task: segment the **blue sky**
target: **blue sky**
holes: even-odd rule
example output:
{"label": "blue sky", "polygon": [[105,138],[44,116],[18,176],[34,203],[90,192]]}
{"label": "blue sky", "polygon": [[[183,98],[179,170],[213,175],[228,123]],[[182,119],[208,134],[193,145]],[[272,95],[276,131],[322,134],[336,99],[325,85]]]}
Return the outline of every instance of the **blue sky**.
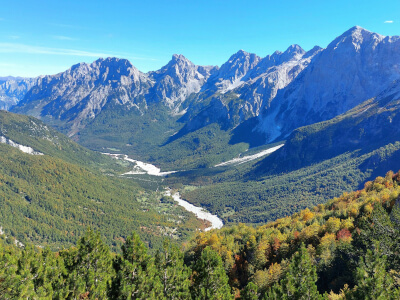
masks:
{"label": "blue sky", "polygon": [[196,0],[158,0],[148,1],[56,0],[48,1],[14,0],[1,2],[0,15],[0,76],[33,76],[58,73],[79,62],[91,62],[100,57],[115,56],[129,59],[138,69],[144,72],[158,69],[169,61],[174,53],[182,54],[195,63],[201,65],[221,65],[234,53],[240,49],[258,54],[263,57],[277,50],[284,51],[290,44],[298,44],[308,51],[315,45],[326,47],[328,43],[354,25],[358,25],[371,31],[386,35],[400,35],[400,1],[339,0],[333,1],[270,1],[248,0],[244,1]]}

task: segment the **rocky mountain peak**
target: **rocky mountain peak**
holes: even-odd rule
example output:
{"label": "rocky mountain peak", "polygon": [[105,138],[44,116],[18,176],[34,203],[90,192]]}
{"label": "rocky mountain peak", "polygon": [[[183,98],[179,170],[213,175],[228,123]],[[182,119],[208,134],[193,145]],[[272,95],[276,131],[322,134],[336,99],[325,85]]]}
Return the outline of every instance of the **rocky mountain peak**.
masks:
{"label": "rocky mountain peak", "polygon": [[189,60],[184,56],[185,55],[180,54],[173,54],[171,62],[172,60],[172,62],[181,63],[185,63],[194,64]]}
{"label": "rocky mountain peak", "polygon": [[280,62],[285,62],[294,59],[298,60],[299,59],[305,54],[305,50],[302,49],[299,45],[295,44],[293,44],[287,48],[287,50],[280,55]]}
{"label": "rocky mountain peak", "polygon": [[175,77],[179,74],[179,75],[184,76],[189,73],[192,73],[196,71],[196,65],[189,60],[184,56],[180,54],[174,54],[168,64],[161,68],[160,70],[148,73],[150,74],[155,78],[161,77],[167,75]]}
{"label": "rocky mountain peak", "polygon": [[318,53],[301,75],[298,77],[284,90],[276,96],[270,110],[266,112],[261,125],[269,141],[279,137],[283,138],[295,128],[330,119],[353,108],[362,102],[377,95],[381,91],[392,81],[400,78],[399,66],[400,56],[399,48],[400,44],[400,37],[386,37],[355,26],[345,32],[328,45],[326,49],[315,49]]}
{"label": "rocky mountain peak", "polygon": [[232,55],[229,59],[221,68],[221,70],[223,66],[227,64],[234,64],[238,62],[248,61],[249,62],[259,61],[261,59],[257,55],[253,53],[249,53],[243,50],[239,50],[239,51]]}
{"label": "rocky mountain peak", "polygon": [[292,45],[288,47],[286,51],[283,53],[291,54],[295,53],[296,55],[297,53],[304,54],[305,52],[305,50],[300,46],[296,44],[292,44]]}
{"label": "rocky mountain peak", "polygon": [[238,52],[231,56],[227,62],[223,64],[219,70],[215,75],[213,80],[219,81],[216,84],[217,88],[223,90],[221,91],[226,91],[236,87],[240,82],[246,75],[250,71],[260,62],[261,58],[255,54],[251,53],[241,50],[238,51]]}
{"label": "rocky mountain peak", "polygon": [[358,52],[361,49],[362,45],[369,45],[374,49],[385,37],[385,36],[375,33],[369,31],[359,26],[354,26],[335,39],[334,41],[329,44],[327,48],[332,48],[336,50],[343,47],[347,52],[349,47]]}
{"label": "rocky mountain peak", "polygon": [[168,64],[161,68],[160,70],[148,73],[150,77],[155,83],[151,90],[152,97],[162,101],[175,112],[179,112],[180,107],[179,106],[190,94],[199,92],[204,83],[210,75],[214,67],[204,67],[196,65],[181,54],[174,54]]}
{"label": "rocky mountain peak", "polygon": [[132,65],[130,61],[126,59],[122,59],[114,57],[110,57],[103,59],[104,58],[99,59],[92,63],[91,67],[99,70],[103,74],[103,78],[110,80],[116,80],[122,76],[138,76],[140,72]]}
{"label": "rocky mountain peak", "polygon": [[303,56],[303,58],[307,58],[315,55],[319,52],[323,50],[323,48],[317,45],[315,46],[310,50],[306,52]]}

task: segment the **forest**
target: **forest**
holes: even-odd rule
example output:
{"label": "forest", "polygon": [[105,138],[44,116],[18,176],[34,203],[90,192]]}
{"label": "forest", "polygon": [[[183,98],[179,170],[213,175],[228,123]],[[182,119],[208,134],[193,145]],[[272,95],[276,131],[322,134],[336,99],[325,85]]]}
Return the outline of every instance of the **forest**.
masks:
{"label": "forest", "polygon": [[400,299],[400,257],[398,252],[400,248],[400,173],[388,172],[385,177],[378,177],[372,181],[366,182],[363,189],[341,195],[317,206],[257,227],[241,224],[201,233],[180,248],[166,239],[153,256],[135,232],[122,241],[119,252],[113,252],[103,240],[99,232],[90,228],[78,240],[76,246],[54,252],[49,249],[28,244],[23,247],[12,238],[2,235],[0,242],[0,298],[6,299],[235,299]]}
{"label": "forest", "polygon": [[[249,224],[260,224],[291,215],[303,209],[325,203],[327,199],[340,196],[344,191],[349,192],[361,188],[366,180],[371,180],[379,175],[384,174],[400,160],[400,143],[396,142],[365,153],[359,150],[348,152],[312,165],[288,172],[281,172],[265,175],[253,171],[262,165],[267,173],[269,166],[263,166],[263,160],[258,162],[240,165],[224,169],[218,168],[203,170],[204,174],[197,171],[182,173],[179,179],[184,186],[176,184],[176,188],[180,188],[183,198],[194,204],[203,206],[208,210],[221,216],[225,223],[234,224],[238,222]],[[181,174],[172,174],[170,180],[172,185],[175,177]],[[184,189],[186,185],[191,185],[191,189]]]}
{"label": "forest", "polygon": [[0,144],[0,215],[2,230],[8,235],[13,236],[23,244],[33,242],[44,247],[48,246],[53,250],[57,250],[75,245],[79,237],[83,235],[88,226],[100,232],[103,239],[114,251],[119,251],[121,245],[127,234],[134,230],[144,239],[150,248],[160,247],[165,236],[171,236],[176,242],[186,241],[202,224],[196,217],[170,201],[165,201],[162,191],[147,189],[141,187],[131,179],[105,175],[88,168],[69,163],[63,160],[46,155],[32,155],[26,154],[8,145]]}

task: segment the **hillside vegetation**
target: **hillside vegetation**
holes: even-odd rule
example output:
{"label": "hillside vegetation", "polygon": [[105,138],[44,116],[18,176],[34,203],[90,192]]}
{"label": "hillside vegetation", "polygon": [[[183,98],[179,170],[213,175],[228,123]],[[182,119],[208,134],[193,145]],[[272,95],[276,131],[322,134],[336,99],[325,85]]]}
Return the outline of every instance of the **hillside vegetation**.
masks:
{"label": "hillside vegetation", "polygon": [[[355,192],[347,193],[326,203],[277,220],[263,226],[253,227],[242,224],[224,228],[220,230],[199,234],[188,247],[187,261],[195,261],[202,249],[208,246],[215,250],[223,258],[225,269],[230,278],[230,285],[239,290],[253,282],[258,288],[258,294],[268,295],[267,299],[285,299],[287,298],[272,295],[288,288],[283,285],[298,280],[299,275],[312,277],[320,293],[333,291],[337,293],[353,295],[368,295],[372,291],[365,288],[375,288],[377,293],[381,293],[382,300],[392,297],[384,292],[385,285],[390,289],[400,285],[399,276],[400,266],[398,252],[400,233],[400,204],[399,200],[400,188],[400,175],[390,172],[384,177],[377,177],[374,181],[365,183],[364,189]],[[316,275],[293,274],[298,250],[304,256],[309,268],[315,268]],[[378,263],[382,264],[379,269],[374,269]],[[354,297],[358,299],[368,299],[363,297]],[[385,280],[379,282],[379,276]],[[305,285],[309,278],[304,278]],[[359,284],[359,288],[352,288]],[[292,275],[296,278],[287,278]],[[376,299],[370,294],[371,299]]]}
{"label": "hillside vegetation", "polygon": [[[213,168],[203,174],[199,172],[185,173],[179,178],[186,186],[181,186],[183,198],[191,202],[205,207],[212,212],[216,213],[229,223],[263,223],[295,213],[303,209],[323,203],[329,198],[336,197],[345,191],[349,192],[360,187],[365,181],[384,173],[391,168],[400,168],[400,143],[396,142],[366,153],[357,150],[339,155],[315,164],[295,170],[265,176],[254,172],[258,164],[245,164],[230,168]],[[172,175],[171,182],[174,176],[180,175]]]}
{"label": "hillside vegetation", "polygon": [[201,225],[197,219],[170,201],[162,201],[162,194],[142,189],[132,180],[93,173],[83,167],[68,163],[56,158],[43,155],[33,156],[22,152],[8,145],[0,144],[0,204],[2,208],[0,212],[0,224],[7,235],[12,235],[22,243],[31,242],[37,245],[49,246],[53,249],[59,249],[63,246],[73,245],[84,232],[88,226],[100,231],[107,244],[116,249],[126,237],[127,232],[137,231],[146,242],[152,247],[160,246],[164,235],[170,235],[179,240],[184,240]]}
{"label": "hillside vegetation", "polygon": [[53,250],[74,245],[79,237],[83,234],[88,226],[99,231],[107,244],[114,250],[118,250],[121,243],[125,240],[127,232],[137,231],[151,248],[160,247],[163,237],[167,235],[178,241],[184,241],[204,224],[180,207],[176,206],[172,200],[164,197],[161,191],[156,191],[161,183],[145,178],[143,182],[130,178],[120,178],[119,174],[133,168],[130,164],[84,148],[36,118],[0,111],[0,136],[31,149],[44,155],[33,155],[27,154],[7,144],[0,144],[0,225],[5,234],[13,237],[24,244],[29,242],[42,246],[48,246]]}
{"label": "hillside vegetation", "polygon": [[112,254],[109,247],[102,241],[99,233],[89,229],[78,241],[77,246],[54,253],[49,250],[27,246],[19,249],[11,238],[0,238],[0,297],[10,299],[31,298],[56,299],[235,299],[398,299],[400,295],[400,262],[398,252],[400,244],[400,174],[388,173],[383,177],[378,177],[372,182],[367,182],[362,190],[345,194],[328,202],[256,228],[242,224],[199,234],[186,247],[185,254],[167,240],[153,258],[149,255],[146,247],[135,232],[121,245],[121,254]]}
{"label": "hillside vegetation", "polygon": [[121,165],[119,162],[98,152],[92,151],[77,144],[64,135],[45,124],[41,121],[33,117],[16,114],[0,110],[0,136],[3,136],[19,144],[33,148],[34,150],[53,157],[58,158],[70,163],[78,164],[82,166],[90,168],[92,171],[96,171],[116,173],[124,171],[128,166]]}

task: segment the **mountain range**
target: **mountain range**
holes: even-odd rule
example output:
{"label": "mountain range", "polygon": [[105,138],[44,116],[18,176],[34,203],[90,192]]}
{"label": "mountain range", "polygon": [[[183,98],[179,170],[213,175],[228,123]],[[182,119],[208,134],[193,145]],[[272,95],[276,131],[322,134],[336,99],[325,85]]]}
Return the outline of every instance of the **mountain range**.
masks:
{"label": "mountain range", "polygon": [[[385,37],[357,26],[350,29],[334,40],[324,49],[317,46],[307,52],[297,45],[293,45],[283,52],[278,51],[263,58],[241,50],[234,54],[221,67],[197,66],[182,55],[174,55],[169,63],[157,71],[142,73],[127,60],[115,58],[99,59],[90,64],[80,63],[61,73],[32,79],[11,79],[3,81],[0,88],[4,108],[10,108],[14,112],[32,115],[41,119],[77,140],[84,138],[83,145],[98,150],[102,139],[106,145],[109,139],[98,134],[98,121],[109,122],[111,127],[120,126],[110,121],[112,113],[118,112],[137,125],[132,134],[132,126],[120,129],[120,147],[138,140],[139,133],[153,136],[153,140],[134,153],[140,157],[163,164],[161,156],[149,155],[144,148],[162,147],[210,125],[216,126],[230,137],[227,150],[231,149],[230,145],[242,142],[258,145],[285,139],[295,128],[330,119],[353,108],[366,100],[376,96],[400,78],[398,61],[400,57],[400,42],[398,37]],[[103,128],[107,136],[112,135],[114,129]],[[237,151],[231,151],[229,155],[238,155]],[[96,143],[87,140],[97,139]]]}

